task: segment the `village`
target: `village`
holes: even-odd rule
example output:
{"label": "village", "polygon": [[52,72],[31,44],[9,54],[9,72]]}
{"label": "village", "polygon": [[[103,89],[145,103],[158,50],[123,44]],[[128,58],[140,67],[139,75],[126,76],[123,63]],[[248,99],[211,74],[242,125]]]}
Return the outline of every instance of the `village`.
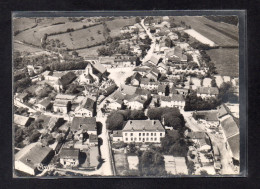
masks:
{"label": "village", "polygon": [[[118,34],[120,37],[106,37],[107,44],[97,49],[98,55],[80,56],[76,49],[70,53],[56,52],[50,49],[39,55],[44,57],[44,62],[53,62],[46,66],[39,63],[40,58],[27,61],[26,68],[16,69],[13,76],[14,80],[13,120],[14,142],[14,167],[16,175],[21,176],[144,176],[232,175],[239,173],[240,148],[239,119],[239,81],[237,77],[219,75],[206,50],[211,48],[215,49],[219,48],[217,44],[196,31],[184,22],[176,22],[173,17],[163,16],[157,17],[136,17],[134,24],[121,27]],[[23,62],[23,58],[19,56],[16,60]],[[103,24],[106,29],[110,24]],[[46,44],[48,39],[44,39]]]}

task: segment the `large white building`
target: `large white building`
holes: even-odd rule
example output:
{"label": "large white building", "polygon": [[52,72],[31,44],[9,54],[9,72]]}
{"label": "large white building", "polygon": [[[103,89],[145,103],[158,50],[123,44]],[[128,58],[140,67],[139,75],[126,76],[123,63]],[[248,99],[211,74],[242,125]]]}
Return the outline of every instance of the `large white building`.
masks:
{"label": "large white building", "polygon": [[155,143],[159,143],[161,142],[161,138],[165,137],[165,130],[160,121],[158,120],[129,120],[126,124],[122,131],[123,137],[123,141],[126,143],[137,142],[146,143],[144,142]]}
{"label": "large white building", "polygon": [[161,107],[176,107],[180,109],[184,109],[185,105],[185,100],[181,94],[174,94],[171,96],[161,96],[160,103],[161,103]]}

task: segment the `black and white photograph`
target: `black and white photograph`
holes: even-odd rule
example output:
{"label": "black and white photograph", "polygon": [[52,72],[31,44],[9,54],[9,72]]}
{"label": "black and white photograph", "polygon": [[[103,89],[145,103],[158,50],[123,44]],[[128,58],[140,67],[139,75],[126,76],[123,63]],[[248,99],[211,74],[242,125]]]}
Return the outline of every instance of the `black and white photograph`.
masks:
{"label": "black and white photograph", "polygon": [[235,15],[205,15],[201,16],[187,15],[174,16],[170,15],[122,15],[96,16],[76,16],[72,14],[60,16],[50,14],[45,16],[23,15],[13,12],[12,19],[13,121],[13,178],[35,177],[44,178],[77,177],[181,177],[237,176],[241,174],[241,151],[245,152],[240,143],[241,136],[240,123],[239,76],[240,60],[239,17]]}

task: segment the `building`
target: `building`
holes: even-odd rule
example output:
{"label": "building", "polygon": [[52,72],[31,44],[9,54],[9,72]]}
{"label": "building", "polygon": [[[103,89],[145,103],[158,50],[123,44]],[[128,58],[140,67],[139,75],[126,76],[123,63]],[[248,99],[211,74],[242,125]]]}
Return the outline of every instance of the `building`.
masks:
{"label": "building", "polygon": [[214,126],[215,127],[219,126],[219,122],[218,115],[217,111],[197,111],[193,113],[193,115],[194,119],[207,124],[210,126]]}
{"label": "building", "polygon": [[119,142],[123,141],[122,130],[114,130],[113,133],[113,142]]}
{"label": "building", "polygon": [[160,59],[160,57],[156,55],[152,55],[148,62],[153,64],[156,65],[157,65]]}
{"label": "building", "polygon": [[57,81],[65,74],[62,72],[55,72],[51,71],[47,71],[43,73],[44,79],[47,81]]}
{"label": "building", "polygon": [[142,75],[140,73],[136,72],[131,76],[131,82],[130,80],[131,85],[135,86],[139,86],[142,78]]}
{"label": "building", "polygon": [[68,85],[74,81],[77,77],[74,72],[69,72],[67,73],[62,76],[61,77],[58,81],[58,85],[59,85],[58,91],[66,89]]}
{"label": "building", "polygon": [[140,87],[144,89],[153,90],[157,90],[159,85],[159,82],[155,81],[150,81],[150,79],[148,78],[142,78],[140,83]]}
{"label": "building", "polygon": [[55,128],[57,128],[63,124],[64,122],[65,124],[65,120],[62,118],[55,117],[51,117],[48,123],[47,128],[48,126],[48,131],[51,132],[53,132]]}
{"label": "building", "polygon": [[136,92],[134,93],[137,95],[138,95],[147,100],[148,99],[151,97],[151,92],[147,89],[137,88]]}
{"label": "building", "polygon": [[219,119],[229,114],[228,110],[225,104],[220,105],[217,109],[218,109],[218,117]]}
{"label": "building", "polygon": [[[226,142],[226,148],[232,153],[230,154],[232,158],[239,161],[240,159],[240,137],[238,124],[234,119],[232,116],[228,115],[223,119],[221,119],[220,123],[224,132],[224,134]],[[228,161],[232,162],[232,160],[230,160]]]}
{"label": "building", "polygon": [[161,63],[160,62],[157,66],[157,67],[160,72],[161,73],[162,73],[166,74],[168,70],[168,68],[165,64]]}
{"label": "building", "polygon": [[152,69],[145,67],[138,67],[134,68],[135,69],[132,71],[137,72],[141,75],[144,76]]}
{"label": "building", "polygon": [[177,46],[178,47],[176,47],[172,50],[165,51],[165,62],[169,62],[176,63],[180,64],[187,63],[187,57],[184,53],[183,55],[183,52],[181,48]]}
{"label": "building", "polygon": [[24,116],[16,114],[14,114],[14,123],[20,126],[25,126],[26,127],[30,125],[33,119],[29,117]]}
{"label": "building", "polygon": [[115,63],[115,57],[111,57],[105,56],[107,57],[99,57],[99,61],[101,65],[102,64],[105,68],[109,68],[114,67]]}
{"label": "building", "polygon": [[165,137],[165,130],[159,120],[128,120],[125,126],[122,131],[123,136],[123,140],[125,143],[138,142],[143,143],[147,142],[152,143],[160,143],[162,137]]}
{"label": "building", "polygon": [[55,100],[53,104],[53,111],[56,112],[60,112],[65,114],[69,112],[70,110],[71,103],[75,97],[74,95],[70,95],[58,94],[55,99]]}
{"label": "building", "polygon": [[217,97],[217,96],[219,93],[219,91],[217,87],[198,87],[197,90],[197,96],[199,96],[203,98]]}
{"label": "building", "polygon": [[160,101],[161,107],[176,107],[183,110],[185,106],[185,100],[182,95],[178,94],[175,94],[171,96],[162,96],[160,97]]}
{"label": "building", "polygon": [[93,169],[96,170],[99,164],[99,156],[100,158],[98,146],[90,146],[90,147],[87,154],[88,167],[89,169]]}
{"label": "building", "polygon": [[65,167],[77,167],[79,164],[79,153],[80,153],[79,149],[69,148],[62,148],[59,155],[60,157],[60,163]]}
{"label": "building", "polygon": [[54,154],[52,149],[50,147],[42,145],[41,143],[32,143],[25,147],[15,154],[15,158],[14,167],[15,169],[21,171],[30,175],[35,175],[40,172],[38,168],[41,164],[45,165],[46,164],[50,161]]}
{"label": "building", "polygon": [[126,85],[121,85],[119,91],[124,95],[134,95],[137,89],[137,87]]}
{"label": "building", "polygon": [[165,94],[168,93],[169,95],[169,86],[168,85],[160,84],[159,83],[157,91],[158,95],[163,96],[167,95]]}
{"label": "building", "polygon": [[46,111],[51,109],[51,104],[52,106],[51,99],[50,98],[46,98],[40,102],[36,105],[36,109],[37,109],[41,111]]}
{"label": "building", "polygon": [[136,60],[137,58],[133,56],[132,56],[118,54],[113,56],[115,57],[114,63],[115,61],[115,65],[117,65],[117,67],[132,67],[136,65]]}
{"label": "building", "polygon": [[29,96],[28,97],[28,93],[19,93],[13,98],[16,100],[23,103],[27,101]]}
{"label": "building", "polygon": [[118,100],[115,100],[109,103],[108,108],[114,110],[116,110],[121,109],[123,102],[124,101],[120,99],[116,99]]}
{"label": "building", "polygon": [[140,110],[144,108],[144,103],[145,103],[147,99],[143,98],[144,97],[137,95],[139,96],[134,95],[133,98],[132,98],[128,100],[126,100],[126,103],[129,109],[136,110]]}
{"label": "building", "polygon": [[87,98],[87,99],[81,108],[79,105],[79,107],[75,109],[75,116],[78,117],[93,117],[95,112],[96,104],[96,103],[93,99],[89,98]]}
{"label": "building", "polygon": [[72,133],[76,133],[77,131],[82,130],[82,131],[87,133],[88,135],[92,134],[96,135],[97,133],[96,118],[94,117],[84,117],[86,118],[78,117],[74,117],[72,121],[71,128]]}
{"label": "building", "polygon": [[104,90],[104,94],[105,96],[109,96],[111,94],[118,88],[116,84],[112,84],[112,85],[108,87]]}
{"label": "building", "polygon": [[90,134],[88,140],[89,145],[92,146],[98,146],[98,136],[94,134]]}

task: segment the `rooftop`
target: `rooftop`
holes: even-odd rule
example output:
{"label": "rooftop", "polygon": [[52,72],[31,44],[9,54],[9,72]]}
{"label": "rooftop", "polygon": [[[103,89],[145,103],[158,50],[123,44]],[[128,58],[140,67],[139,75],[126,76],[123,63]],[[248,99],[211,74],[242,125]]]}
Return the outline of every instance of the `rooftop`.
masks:
{"label": "rooftop", "polygon": [[67,159],[78,159],[79,157],[79,151],[80,153],[79,149],[69,148],[62,148],[60,152],[60,158]]}
{"label": "rooftop", "polygon": [[165,130],[162,125],[160,121],[158,120],[128,120],[124,128],[123,127],[123,131],[165,131]]}
{"label": "rooftop", "polygon": [[76,79],[76,76],[74,72],[69,72],[67,73],[61,77],[59,81],[62,86],[66,86],[72,82],[72,81]]}
{"label": "rooftop", "polygon": [[197,89],[197,93],[200,94],[205,94],[214,95],[218,95],[219,93],[219,91],[217,87],[198,87]]}
{"label": "rooftop", "polygon": [[236,123],[232,117],[233,116],[228,116],[227,118],[222,121],[221,122],[222,127],[224,131],[225,135],[227,139],[235,135],[239,134],[239,129]]}
{"label": "rooftop", "polygon": [[240,142],[240,135],[238,134],[234,136],[229,138],[227,141],[228,141],[229,145],[235,159],[239,160],[240,158],[240,144],[239,146]]}
{"label": "rooftop", "polygon": [[76,131],[80,129],[83,129],[87,131],[96,131],[96,118],[94,117],[88,117],[84,118],[80,117],[74,117],[72,121],[71,128],[72,131]]}
{"label": "rooftop", "polygon": [[122,137],[122,130],[114,130],[113,133],[113,137]]}
{"label": "rooftop", "polygon": [[25,126],[30,118],[25,116],[17,115],[19,114],[14,114],[14,123],[20,125]]}

